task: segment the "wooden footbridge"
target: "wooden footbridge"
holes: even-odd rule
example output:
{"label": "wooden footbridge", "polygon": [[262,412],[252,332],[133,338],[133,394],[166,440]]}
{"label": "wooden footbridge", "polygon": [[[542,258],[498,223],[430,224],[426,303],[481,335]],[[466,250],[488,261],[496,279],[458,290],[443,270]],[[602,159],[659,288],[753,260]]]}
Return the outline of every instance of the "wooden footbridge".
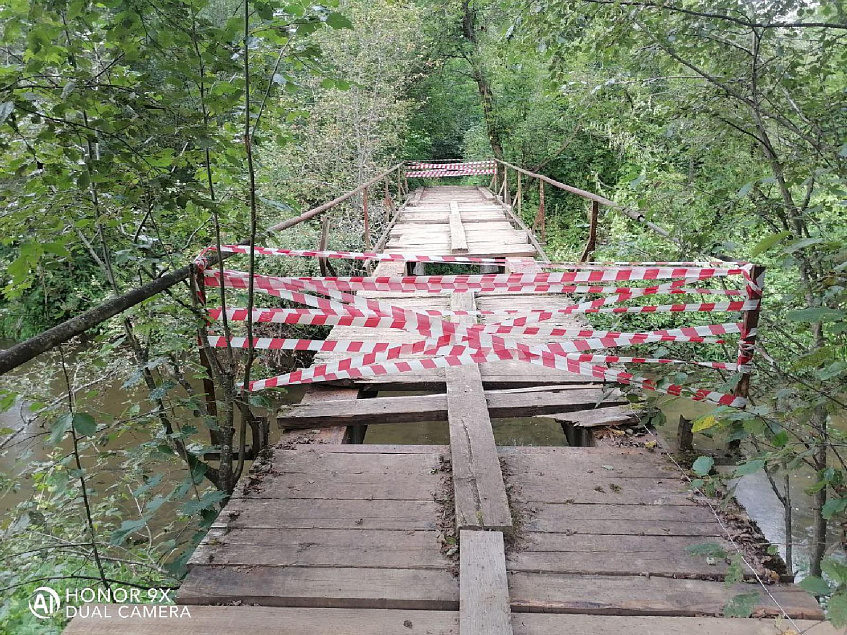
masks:
{"label": "wooden footbridge", "polygon": [[[257,462],[194,555],[176,602],[190,606],[191,620],[76,619],[65,633],[369,634],[551,635],[628,633],[724,635],[833,632],[814,598],[763,567],[754,553],[743,552],[743,582],[725,583],[732,570],[727,558],[701,555],[703,542],[735,555],[739,531],[694,490],[657,437],[591,433],[599,427],[628,424],[634,413],[614,381],[658,387],[624,369],[641,358],[610,357],[601,348],[633,335],[593,331],[583,316],[643,294],[575,285],[606,285],[610,279],[637,278],[634,267],[605,268],[584,263],[555,278],[537,239],[514,211],[514,178],[532,173],[498,171],[492,186],[425,186],[409,192],[386,229],[372,277],[319,279],[347,281],[323,288],[333,305],[314,302],[309,310],[269,309],[257,322],[336,316],[326,342],[310,345],[317,353],[311,369],[258,383],[257,388],[318,378],[300,403],[279,413],[278,424],[287,431],[268,459]],[[561,423],[569,444],[561,447],[497,446],[497,419],[548,415]],[[446,421],[450,445],[382,445],[368,443],[368,429],[384,424]],[[634,342],[711,340],[683,329],[630,337]],[[681,285],[648,273],[679,291],[707,278],[702,267],[679,263]],[[747,313],[739,328],[741,372],[758,308],[729,306]],[[257,283],[268,293],[290,300],[294,291],[269,277]],[[692,397],[727,403],[744,396],[692,388]],[[465,258],[482,269],[474,276],[443,274]],[[751,605],[753,618],[724,617],[737,602]],[[266,338],[256,348],[283,347],[282,339]],[[411,166],[421,172],[458,169],[454,167]],[[603,293],[614,293],[615,304],[603,303]],[[575,306],[574,294],[590,294]],[[299,292],[318,292],[307,283]]]}

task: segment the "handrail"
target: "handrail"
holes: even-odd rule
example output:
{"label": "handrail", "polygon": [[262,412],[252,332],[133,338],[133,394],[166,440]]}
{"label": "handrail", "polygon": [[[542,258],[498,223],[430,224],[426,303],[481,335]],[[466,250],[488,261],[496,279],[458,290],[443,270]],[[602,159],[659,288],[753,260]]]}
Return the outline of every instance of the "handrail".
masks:
{"label": "handrail", "polygon": [[269,228],[268,232],[275,232],[282,231],[320,214],[356,195],[398,170],[403,168],[405,164],[401,163],[396,165],[354,189],[328,202],[310,210],[300,215],[277,224]]}
{"label": "handrail", "polygon": [[683,246],[683,242],[674,237],[666,230],[660,226],[650,221],[641,213],[601,196],[563,183],[542,175],[524,169],[499,159],[494,159],[497,163],[523,174],[540,180],[562,190],[572,193],[581,197],[615,209],[622,212],[637,222],[641,223],[664,238],[670,240],[678,245]]}
{"label": "handrail", "polygon": [[[193,265],[187,265],[165,274],[118,297],[112,298],[85,312],[46,330],[41,333],[0,352],[0,375],[4,374],[99,324],[174,286],[190,276]],[[404,168],[404,163],[399,163],[376,177],[327,203],[323,204],[300,215],[272,226],[263,236],[284,230],[310,219],[326,211],[361,192],[373,184],[395,172]],[[208,259],[210,267],[218,262],[218,254],[210,252]],[[224,260],[232,255],[225,253],[219,256]],[[250,241],[240,241],[243,246]]]}

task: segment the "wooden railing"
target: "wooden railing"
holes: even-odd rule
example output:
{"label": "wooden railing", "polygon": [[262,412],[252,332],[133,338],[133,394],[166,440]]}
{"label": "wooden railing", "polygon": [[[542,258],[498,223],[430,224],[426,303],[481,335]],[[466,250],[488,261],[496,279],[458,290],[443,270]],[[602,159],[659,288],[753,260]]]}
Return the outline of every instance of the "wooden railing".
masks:
{"label": "wooden railing", "polygon": [[[165,273],[153,280],[117,297],[110,299],[87,311],[0,352],[0,375],[12,370],[42,354],[154,296],[165,291],[186,280],[191,276],[193,265],[187,264],[181,268]],[[362,193],[365,244],[370,242],[370,225],[368,213],[369,189],[383,181],[386,200],[391,200],[388,183],[396,175],[398,198],[409,192],[405,176],[405,167],[403,163],[399,163],[355,188],[326,203],[311,209],[299,215],[276,224],[269,228],[265,236],[285,230],[318,216],[357,195]],[[216,252],[209,255],[209,266],[215,265],[219,256]],[[328,226],[326,231],[321,231],[324,244],[328,237]],[[221,254],[220,258],[227,259],[232,254]],[[241,241],[242,246],[250,241]]]}

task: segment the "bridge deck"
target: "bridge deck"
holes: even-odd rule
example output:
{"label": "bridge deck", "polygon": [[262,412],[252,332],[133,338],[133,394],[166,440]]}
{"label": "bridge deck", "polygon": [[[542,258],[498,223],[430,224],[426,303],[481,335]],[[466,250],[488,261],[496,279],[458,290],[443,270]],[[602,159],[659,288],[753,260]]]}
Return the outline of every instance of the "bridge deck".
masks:
{"label": "bridge deck", "polygon": [[[122,633],[302,633],[427,633],[471,635],[638,632],[718,635],[783,633],[774,619],[721,619],[725,606],[740,593],[758,593],[754,613],[759,618],[786,613],[797,620],[820,620],[823,616],[816,600],[791,584],[771,584],[768,595],[753,583],[724,584],[731,568],[725,561],[692,554],[689,547],[707,542],[731,549],[712,511],[688,489],[680,474],[659,449],[608,447],[497,447],[491,418],[551,414],[562,420],[618,421],[627,414],[614,398],[600,404],[610,417],[595,419],[603,388],[581,377],[510,361],[345,382],[335,386],[314,386],[299,405],[282,414],[278,423],[291,430],[267,463],[255,466],[245,486],[233,497],[194,556],[177,601],[191,606],[193,619],[170,624],[119,620]],[[535,250],[524,230],[510,222],[507,210],[484,189],[447,187],[419,190],[397,218],[387,249],[431,254],[509,255],[511,269],[532,269]],[[454,294],[382,297],[398,305],[500,311],[520,305],[542,307],[566,300],[551,295]],[[368,445],[368,426],[411,425],[446,420],[450,445]],[[329,338],[409,342],[415,336],[399,331],[335,327]],[[110,633],[108,620],[75,620],[67,633]],[[797,626],[819,635],[834,632],[829,625],[800,621]],[[401,273],[404,264],[382,263],[376,275]],[[399,389],[416,393],[390,396]],[[315,361],[332,361],[330,353]]]}

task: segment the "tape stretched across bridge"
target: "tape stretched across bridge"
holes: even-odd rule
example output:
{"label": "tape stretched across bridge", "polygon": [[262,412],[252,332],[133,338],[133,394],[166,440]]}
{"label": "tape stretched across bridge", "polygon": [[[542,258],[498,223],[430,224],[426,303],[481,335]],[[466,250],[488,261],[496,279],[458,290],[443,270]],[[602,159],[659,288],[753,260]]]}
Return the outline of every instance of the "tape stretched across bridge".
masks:
{"label": "tape stretched across bridge", "polygon": [[[349,357],[249,383],[252,391],[281,386],[425,371],[452,366],[511,360],[708,402],[737,407],[747,404],[744,398],[714,390],[657,382],[618,367],[633,364],[693,365],[724,371],[750,373],[755,330],[745,328],[743,321],[639,332],[619,332],[549,324],[559,316],[586,313],[730,313],[758,311],[764,277],[752,278],[753,265],[734,263],[683,263],[556,264],[546,266],[542,272],[468,275],[347,277],[285,277],[254,274],[254,290],[306,308],[256,308],[249,312],[244,308],[208,309],[209,321],[217,321],[344,326],[404,330],[420,339],[397,345],[377,341],[253,338],[252,347],[265,350],[299,350],[342,353]],[[503,311],[458,311],[404,308],[387,301],[356,294],[360,291],[407,293],[481,292],[566,294],[570,296],[595,296],[554,308],[510,309]],[[736,361],[686,360],[661,356],[624,356],[607,354],[607,349],[659,343],[724,344],[724,335],[739,336]],[[362,260],[488,264],[505,264],[503,259],[424,255],[290,250],[256,247],[257,255],[334,258]],[[205,286],[247,290],[250,282],[249,273],[208,268],[202,255],[195,263]],[[207,336],[210,346],[248,348],[247,337]],[[684,302],[645,304],[652,296],[688,296]],[[483,323],[451,322],[450,318],[471,314],[488,320]],[[222,252],[249,253],[249,247],[231,245],[222,247]],[[519,338],[538,335],[548,339],[542,344],[528,344]],[[741,279],[742,288],[727,288],[732,279]],[[717,296],[718,301],[699,301],[706,296]]]}
{"label": "tape stretched across bridge", "polygon": [[407,165],[406,177],[410,178],[437,178],[471,176],[480,175],[493,175],[495,172],[495,161],[492,160],[488,161],[464,162],[450,162],[436,163],[414,162]]}

